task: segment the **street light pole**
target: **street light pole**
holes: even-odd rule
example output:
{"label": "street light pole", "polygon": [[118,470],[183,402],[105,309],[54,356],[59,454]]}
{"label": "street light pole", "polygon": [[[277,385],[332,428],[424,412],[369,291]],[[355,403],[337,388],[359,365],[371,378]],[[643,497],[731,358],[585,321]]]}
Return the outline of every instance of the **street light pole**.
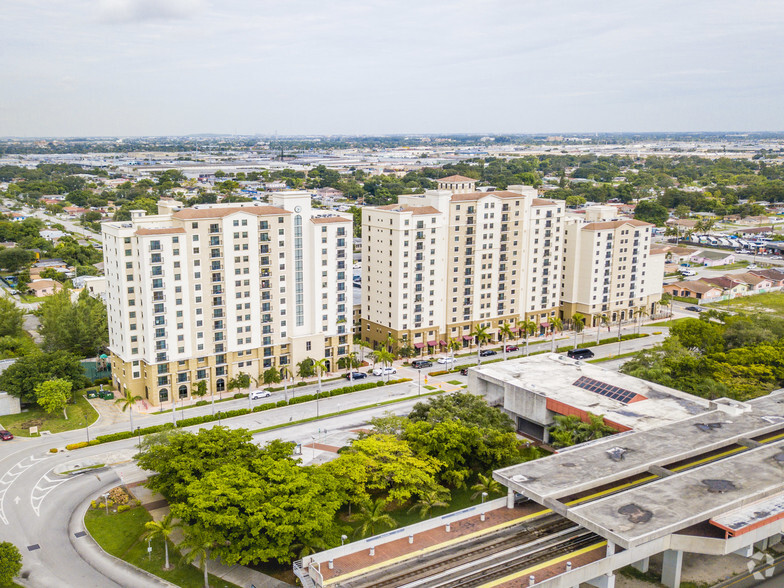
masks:
{"label": "street light pole", "polygon": [[421,396],[421,370],[422,369],[418,370],[418,396]]}
{"label": "street light pole", "polygon": [[110,494],[106,493],[104,494],[103,495],[106,509],[106,513],[107,515],[109,514],[108,499],[109,495]]}

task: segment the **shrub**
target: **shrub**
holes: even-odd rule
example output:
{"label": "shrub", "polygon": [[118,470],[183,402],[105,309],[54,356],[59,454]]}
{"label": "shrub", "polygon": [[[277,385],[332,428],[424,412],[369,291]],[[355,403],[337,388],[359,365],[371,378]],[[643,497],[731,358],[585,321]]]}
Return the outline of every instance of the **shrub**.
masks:
{"label": "shrub", "polygon": [[233,396],[234,399],[240,399],[246,397],[246,395],[242,393],[235,393]]}
{"label": "shrub", "polygon": [[279,400],[281,401],[277,401],[275,404],[276,407],[283,407],[288,405],[288,401],[284,400]]}
{"label": "shrub", "polygon": [[106,503],[102,502],[101,501],[98,505],[99,510],[100,509],[102,509],[106,508]]}
{"label": "shrub", "polygon": [[91,508],[95,509],[96,507],[97,509],[97,504],[95,500],[92,500],[91,503]]}
{"label": "shrub", "polygon": [[204,406],[208,404],[209,404],[209,402],[205,400],[200,400],[195,403],[194,406]]}
{"label": "shrub", "polygon": [[123,505],[118,506],[117,511],[119,513],[124,512],[130,509],[132,507],[131,506],[127,504],[123,504]]}

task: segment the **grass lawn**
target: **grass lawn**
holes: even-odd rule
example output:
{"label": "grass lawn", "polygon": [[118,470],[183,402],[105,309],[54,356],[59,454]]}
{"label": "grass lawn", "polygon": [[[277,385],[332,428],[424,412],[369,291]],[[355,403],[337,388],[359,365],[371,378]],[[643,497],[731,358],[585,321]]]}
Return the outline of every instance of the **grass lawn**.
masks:
{"label": "grass lawn", "polygon": [[0,422],[4,428],[8,430],[16,436],[29,437],[29,427],[37,426],[39,431],[48,431],[55,433],[82,428],[97,421],[98,415],[95,410],[83,396],[83,390],[76,393],[75,403],[67,405],[66,410],[68,417],[67,421],[61,412],[49,414],[36,405],[25,412],[13,415],[0,416]]}
{"label": "grass lawn", "polygon": [[753,295],[717,302],[705,304],[713,308],[725,308],[737,311],[745,311],[753,314],[760,313],[784,313],[784,292],[772,292]]}
{"label": "grass lawn", "polygon": [[451,380],[447,382],[453,385],[463,385],[463,382],[455,380]]}
{"label": "grass lawn", "polygon": [[428,390],[435,390],[436,388],[436,387],[428,385],[425,385],[422,387]]}
{"label": "grass lawn", "polygon": [[[85,527],[105,551],[135,566],[145,570],[172,583],[185,588],[203,588],[203,573],[194,566],[180,563],[180,554],[173,545],[169,545],[170,564],[176,567],[169,571],[164,571],[164,548],[162,540],[158,539],[152,542],[151,559],[147,552],[147,541],[140,538],[145,532],[144,524],[153,519],[143,507],[136,507],[122,513],[111,513],[107,516],[104,509],[89,509],[85,516]],[[238,588],[235,585],[210,575],[210,585],[214,587]]]}
{"label": "grass lawn", "polygon": [[718,266],[713,266],[708,269],[715,270],[731,270],[744,268],[750,265],[748,261],[743,260],[731,264],[727,264]]}

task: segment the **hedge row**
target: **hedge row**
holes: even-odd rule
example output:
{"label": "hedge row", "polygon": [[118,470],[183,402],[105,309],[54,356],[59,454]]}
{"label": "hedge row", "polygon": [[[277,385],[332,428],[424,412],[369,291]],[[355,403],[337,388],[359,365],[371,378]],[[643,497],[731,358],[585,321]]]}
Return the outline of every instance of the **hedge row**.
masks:
{"label": "hedge row", "polygon": [[[254,407],[250,410],[246,408],[224,411],[219,411],[220,417],[212,414],[181,419],[175,425],[180,428],[197,425],[215,421],[220,419],[246,415],[252,412],[260,412],[290,405],[316,400],[316,394],[309,394],[290,399],[265,403]],[[152,434],[170,428],[171,424],[166,423],[142,428],[136,431],[126,431],[98,436],[94,441],[76,443],[67,445],[66,449],[76,449],[101,443],[107,443],[127,439],[135,436]],[[332,397],[383,386],[411,381],[407,378],[387,381],[380,381],[353,385],[322,392],[320,398]]]}
{"label": "hedge row", "polygon": [[[647,337],[650,335],[646,333],[642,333],[640,334],[630,334],[622,335],[621,341],[625,341],[630,340]],[[600,345],[616,343],[619,341],[618,337],[609,337],[611,338],[602,339],[599,344]],[[593,347],[597,345],[595,341],[578,344],[577,348],[584,348]],[[559,347],[556,352],[564,352],[574,348],[571,345],[569,346]]]}

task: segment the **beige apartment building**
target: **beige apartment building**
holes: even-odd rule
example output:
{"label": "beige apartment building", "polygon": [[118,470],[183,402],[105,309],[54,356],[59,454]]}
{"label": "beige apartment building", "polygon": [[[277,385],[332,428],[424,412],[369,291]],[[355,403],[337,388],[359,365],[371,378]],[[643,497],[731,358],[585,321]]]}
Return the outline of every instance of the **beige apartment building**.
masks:
{"label": "beige apartment building", "polygon": [[564,202],[540,199],[535,189],[525,186],[511,186],[505,191],[476,192],[474,179],[459,176],[439,179],[439,189],[416,195],[400,195],[398,204],[364,208],[363,215],[362,339],[374,346],[384,343],[389,337],[422,351],[436,352],[453,339],[467,347],[473,339],[470,335],[478,325],[486,326],[494,339],[503,323],[515,324],[522,319],[534,320],[543,331],[559,310],[559,282],[563,252]]}
{"label": "beige apartment building", "polygon": [[296,364],[306,358],[325,359],[333,370],[339,357],[350,352],[352,327],[351,270],[352,217],[311,209],[310,193],[293,191],[271,194],[268,204],[247,203],[180,208],[177,201],[160,202],[157,216],[134,210],[130,221],[103,223],[106,294],[113,379],[119,391],[126,388],[153,406],[191,396],[198,381],[206,381],[208,394],[227,392],[230,379],[243,372],[255,379],[268,368],[296,373]]}
{"label": "beige apartment building", "polygon": [[578,312],[585,316],[587,326],[595,326],[601,323],[601,315],[606,316],[611,322],[631,320],[641,308],[651,316],[657,312],[661,297],[665,258],[665,254],[651,254],[652,229],[654,225],[637,220],[616,218],[616,208],[609,206],[594,206],[586,209],[584,215],[568,215],[565,225],[563,270],[561,288],[563,318],[569,318]]}

